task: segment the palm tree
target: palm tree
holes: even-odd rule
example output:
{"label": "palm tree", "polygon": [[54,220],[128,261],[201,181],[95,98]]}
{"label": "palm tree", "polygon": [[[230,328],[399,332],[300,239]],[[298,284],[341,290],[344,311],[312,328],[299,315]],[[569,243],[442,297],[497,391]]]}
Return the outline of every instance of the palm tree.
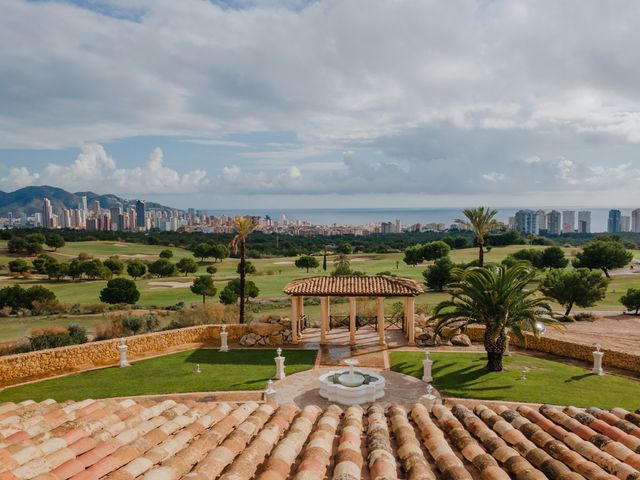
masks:
{"label": "palm tree", "polygon": [[443,301],[436,306],[433,317],[437,322],[435,330],[437,335],[447,326],[463,327],[470,324],[480,324],[485,326],[484,344],[488,359],[486,368],[491,371],[499,371],[503,370],[502,359],[507,345],[507,334],[509,330],[524,342],[525,338],[524,332],[531,331],[536,337],[540,334],[541,324],[549,324],[555,328],[562,329],[552,315],[552,311],[547,298],[536,295],[528,286],[535,279],[535,270],[527,264],[518,263],[510,267],[471,268],[464,271],[457,269],[455,273],[458,277],[458,281],[451,285],[452,300]]}
{"label": "palm tree", "polygon": [[467,220],[457,219],[454,222],[463,225],[470,229],[474,233],[479,249],[479,266],[484,267],[484,253],[485,237],[488,233],[497,228],[502,224],[494,218],[497,213],[497,210],[486,207],[476,207],[478,208],[464,209],[463,213]]}
{"label": "palm tree", "polygon": [[230,243],[230,246],[236,254],[240,251],[240,263],[239,267],[240,271],[240,281],[239,290],[240,306],[239,319],[240,323],[244,323],[245,291],[245,281],[246,271],[245,267],[246,257],[246,246],[247,238],[256,227],[255,225],[249,216],[235,216],[233,220],[233,224],[236,231],[236,234]]}

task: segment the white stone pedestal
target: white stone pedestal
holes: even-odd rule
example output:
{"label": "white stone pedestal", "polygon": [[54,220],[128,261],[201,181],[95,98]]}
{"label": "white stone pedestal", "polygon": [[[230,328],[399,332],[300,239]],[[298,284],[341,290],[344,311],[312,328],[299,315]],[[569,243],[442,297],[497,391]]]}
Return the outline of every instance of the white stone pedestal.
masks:
{"label": "white stone pedestal", "polygon": [[227,352],[229,351],[228,342],[227,344],[228,338],[228,333],[226,330],[226,325],[222,325],[222,330],[220,334],[221,341],[221,345],[219,351],[222,352]]}
{"label": "white stone pedestal", "polygon": [[428,383],[429,383],[433,380],[432,377],[432,369],[433,361],[429,358],[430,352],[428,351],[426,352],[425,353],[425,359],[423,359],[423,375],[422,380]]}
{"label": "white stone pedestal", "polygon": [[276,391],[273,387],[273,383],[271,379],[269,379],[266,386],[265,393],[265,401],[267,402],[271,402],[275,400],[275,397]]}
{"label": "white stone pedestal", "polygon": [[130,366],[129,361],[128,363],[127,356],[128,346],[127,346],[124,338],[120,338],[120,344],[118,345],[119,355],[119,367],[121,368]]}
{"label": "white stone pedestal", "polygon": [[592,372],[595,374],[600,375],[604,375],[604,372],[602,366],[602,360],[604,353],[598,350],[594,351],[593,352],[593,368]]}
{"label": "white stone pedestal", "polygon": [[286,377],[285,368],[285,357],[282,357],[279,353],[277,357],[275,357],[276,371],[275,379],[277,380],[281,380],[285,378]]}
{"label": "white stone pedestal", "polygon": [[425,406],[428,412],[431,412],[433,407],[436,405],[438,399],[439,398],[432,394],[426,394],[422,396],[421,396],[419,400],[420,403]]}

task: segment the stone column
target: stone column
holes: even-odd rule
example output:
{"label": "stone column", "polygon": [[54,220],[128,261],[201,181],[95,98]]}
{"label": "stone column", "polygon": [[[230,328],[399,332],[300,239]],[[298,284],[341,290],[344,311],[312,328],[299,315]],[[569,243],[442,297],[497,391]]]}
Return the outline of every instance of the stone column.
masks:
{"label": "stone column", "polygon": [[321,345],[326,344],[326,326],[325,326],[328,321],[328,297],[320,297],[320,309],[321,313],[320,324],[320,341]]}
{"label": "stone column", "polygon": [[298,324],[299,324],[298,320],[299,316],[298,309],[298,296],[291,296],[291,313],[290,317],[291,323],[292,339],[293,343],[298,343]]}
{"label": "stone column", "polygon": [[592,352],[593,356],[593,366],[592,373],[599,375],[604,375],[604,371],[602,367],[602,360],[604,353],[600,351],[600,347],[598,343],[595,351]]}
{"label": "stone column", "polygon": [[127,359],[127,355],[128,347],[124,338],[120,338],[120,344],[118,345],[119,355],[119,367],[121,368],[130,366],[130,365]]}
{"label": "stone column", "polygon": [[330,301],[331,297],[326,297],[327,301],[326,305],[326,312],[327,310],[326,317],[326,322],[325,324],[327,334],[331,329],[330,321],[331,311]]}
{"label": "stone column", "polygon": [[430,352],[426,350],[425,354],[425,358],[423,360],[423,373],[422,380],[425,382],[430,383],[432,380],[432,370],[433,360],[430,359]]}
{"label": "stone column", "polygon": [[229,351],[228,342],[228,333],[226,330],[226,325],[223,324],[222,327],[220,334],[221,340],[221,346],[219,351],[222,352],[227,352]]}
{"label": "stone column", "polygon": [[349,300],[349,346],[356,346],[356,297],[350,297]]}
{"label": "stone column", "polygon": [[379,340],[379,346],[386,346],[385,338],[384,325],[384,297],[378,297],[377,300],[378,304],[377,305],[377,329]]}
{"label": "stone column", "polygon": [[403,313],[403,317],[402,330],[405,336],[408,336],[407,325],[407,317],[408,305],[407,298],[409,297],[404,297],[403,300],[404,304]]}
{"label": "stone column", "polygon": [[278,347],[277,351],[277,355],[274,360],[276,365],[276,374],[275,376],[276,380],[281,380],[286,377],[285,370],[285,357],[282,356],[282,349]]}
{"label": "stone column", "polygon": [[415,297],[407,297],[407,307],[406,311],[407,319],[407,330],[408,346],[415,346]]}

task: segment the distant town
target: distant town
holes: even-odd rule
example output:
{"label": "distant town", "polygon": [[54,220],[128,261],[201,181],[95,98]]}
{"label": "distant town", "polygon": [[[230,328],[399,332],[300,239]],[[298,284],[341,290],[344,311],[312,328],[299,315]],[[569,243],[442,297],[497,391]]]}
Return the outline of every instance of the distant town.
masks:
{"label": "distant town", "polygon": [[[11,213],[0,219],[0,228],[24,228],[70,229],[92,231],[116,231],[131,232],[164,231],[214,233],[232,233],[234,229],[231,215],[212,216],[205,210],[190,208],[186,210],[149,208],[143,200],[126,202],[107,208],[102,208],[99,199],[88,204],[86,196],[82,196],[77,208],[63,208],[55,213],[49,198],[43,198],[42,211],[29,215],[22,213],[14,217]],[[321,225],[298,219],[292,221],[282,214],[275,220],[269,216],[251,216],[259,231],[292,235],[339,235],[343,234],[362,235],[414,232],[440,232],[468,230],[468,225],[455,222],[448,225],[441,222],[432,222],[404,225],[398,220],[358,225]],[[557,210],[550,211],[523,209],[509,217],[505,228],[514,229],[525,235],[536,235],[591,234],[591,211]],[[609,210],[607,225],[607,233],[635,232],[640,234],[640,207],[625,215],[618,209]]]}

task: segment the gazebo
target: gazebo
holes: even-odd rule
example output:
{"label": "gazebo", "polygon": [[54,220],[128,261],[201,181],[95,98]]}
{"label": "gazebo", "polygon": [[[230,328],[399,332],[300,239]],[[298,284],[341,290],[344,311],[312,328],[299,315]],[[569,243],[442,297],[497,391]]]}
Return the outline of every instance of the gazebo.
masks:
{"label": "gazebo", "polygon": [[292,310],[291,314],[292,324],[292,335],[294,343],[298,342],[301,334],[300,327],[300,320],[304,314],[303,300],[305,296],[320,297],[321,304],[320,335],[321,344],[326,344],[326,335],[330,328],[330,297],[349,297],[349,345],[354,346],[356,342],[356,297],[377,297],[377,317],[376,328],[379,340],[379,345],[385,346],[384,323],[384,300],[388,297],[404,297],[403,329],[409,345],[415,345],[415,297],[424,292],[422,286],[416,281],[404,278],[382,275],[374,276],[320,276],[295,280],[289,283],[284,289],[284,293],[292,297]]}

